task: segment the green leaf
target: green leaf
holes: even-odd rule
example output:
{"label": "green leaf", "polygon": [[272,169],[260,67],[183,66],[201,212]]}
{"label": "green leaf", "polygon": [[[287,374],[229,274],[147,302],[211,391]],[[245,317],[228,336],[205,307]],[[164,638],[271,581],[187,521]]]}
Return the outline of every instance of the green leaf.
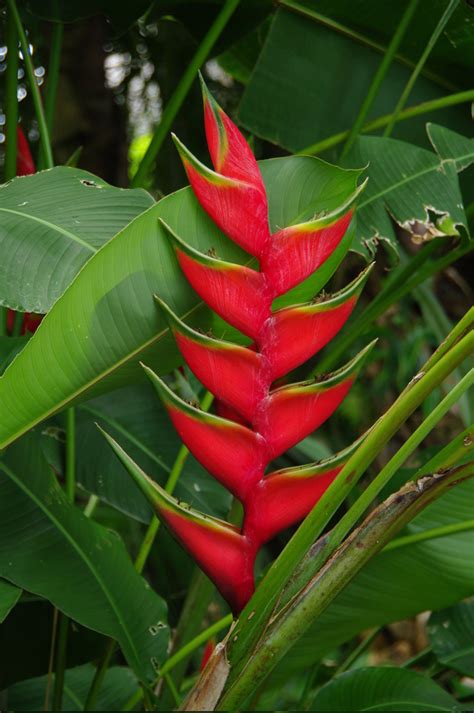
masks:
{"label": "green leaf", "polygon": [[[222,258],[245,263],[250,258],[220,232],[199,206],[188,187],[171,195],[140,215],[103,247],[85,266],[45,318],[27,345],[0,379],[0,401],[2,405],[2,418],[0,422],[0,449],[33,426],[71,403],[127,383],[144,379],[139,359],[159,373],[167,373],[179,363],[179,356],[153,297],[156,292],[181,318],[205,327],[208,314],[183,276],[157,218],[162,217],[185,241],[204,252],[213,247]],[[340,169],[312,157],[292,157],[265,161],[261,165],[269,196],[270,221],[273,229],[306,219],[316,212],[332,209],[353,193],[360,171]],[[348,246],[343,246],[336,256],[329,260],[315,273],[307,288],[321,287],[337,267]]]}
{"label": "green leaf", "polygon": [[393,220],[410,233],[414,242],[419,243],[444,235],[457,235],[459,225],[468,228],[457,173],[474,162],[474,141],[442,127],[431,124],[426,128],[436,153],[396,140],[378,137],[359,137],[348,157],[348,163],[354,165],[368,164],[369,182],[366,190],[361,198],[356,216],[356,238],[352,248],[364,254],[375,252],[377,242],[384,241],[397,253],[398,241]]}
{"label": "green leaf", "polygon": [[0,579],[0,623],[3,622],[20,598],[22,591],[7,581]]}
{"label": "green leaf", "polygon": [[34,433],[9,449],[0,465],[0,575],[14,584],[49,600],[69,617],[90,628],[118,640],[127,661],[142,681],[153,681],[157,664],[164,660],[168,639],[165,604],[135,571],[122,542],[116,534],[89,520],[76,508],[69,503],[44,459]]}
{"label": "green leaf", "polygon": [[[138,686],[137,679],[129,668],[114,666],[107,670],[94,707],[95,711],[119,711],[136,691]],[[13,685],[7,690],[9,710],[24,711],[44,711],[45,692],[48,684],[48,676],[42,676],[22,681]],[[65,671],[65,678],[62,710],[69,711],[83,711],[89,689],[96,670],[91,663]],[[54,673],[51,682],[51,689],[54,689]]]}
{"label": "green leaf", "polygon": [[322,687],[317,694],[310,708],[314,711],[460,711],[457,701],[439,686],[427,677],[412,671],[390,667],[367,668],[358,669],[341,674]]}
{"label": "green leaf", "polygon": [[436,656],[441,663],[468,676],[474,676],[474,598],[467,601],[459,603],[454,606],[431,615],[427,626],[430,643]]}
{"label": "green leaf", "polygon": [[[351,128],[388,45],[405,9],[404,3],[383,4],[375,0],[355,2],[348,0],[289,0],[287,8],[284,0],[275,16],[256,64],[250,70],[250,77],[239,107],[238,117],[243,126],[253,133],[291,151],[301,151],[319,141]],[[409,106],[440,98],[460,88],[471,89],[474,66],[469,38],[474,23],[471,9],[464,3],[459,3],[459,11],[455,13],[439,41],[430,59],[437,58],[436,66],[427,64],[410,96]],[[446,6],[444,0],[435,0],[430,7],[429,19],[421,2],[406,34],[400,53],[392,64],[373,104],[367,120],[388,114],[392,111],[430,35]],[[425,144],[424,127],[425,120],[435,120],[467,134],[471,130],[469,108],[465,105],[448,108],[396,124],[395,136]],[[245,67],[249,65],[248,46],[234,48]]]}
{"label": "green leaf", "polygon": [[58,167],[34,175],[17,178],[0,187],[0,211],[2,226],[0,233],[0,252],[3,256],[0,271],[0,304],[21,311],[41,313],[47,312],[56,299],[62,294],[79,270],[97,251],[100,247],[134,218],[153,204],[151,196],[143,189],[127,190],[114,187],[92,174],[76,168]]}
{"label": "green leaf", "polygon": [[[77,479],[82,486],[119,510],[143,522],[148,522],[152,514],[149,504],[120,462],[110,457],[110,448],[97,428],[98,424],[122,443],[132,458],[153,478],[163,487],[182,443],[156,393],[150,384],[141,384],[123,388],[85,403],[77,408],[76,417],[77,463]],[[211,478],[197,461],[189,455],[175,491],[176,496],[200,510],[219,517],[225,517],[229,511],[231,496],[215,479]]]}
{"label": "green leaf", "polygon": [[[369,562],[348,587],[340,594],[303,637],[283,661],[285,667],[298,669],[311,664],[360,632],[381,625],[411,617],[423,611],[443,609],[474,593],[474,569],[472,565],[472,552],[474,548],[474,531],[470,530],[420,542],[382,552]],[[401,535],[427,532],[435,528],[463,522],[472,518],[471,504],[474,497],[474,481],[466,481],[450,491],[428,507],[410,523]]]}

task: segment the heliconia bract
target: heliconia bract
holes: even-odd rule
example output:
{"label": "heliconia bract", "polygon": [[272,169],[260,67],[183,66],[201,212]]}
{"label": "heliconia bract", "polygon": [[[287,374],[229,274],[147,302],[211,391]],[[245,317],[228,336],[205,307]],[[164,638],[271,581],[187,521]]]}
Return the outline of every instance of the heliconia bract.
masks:
{"label": "heliconia bract", "polygon": [[259,548],[276,534],[304,518],[333,481],[353,451],[352,447],[320,463],[266,473],[270,462],[310,434],[331,416],[350,390],[371,345],[334,374],[298,383],[279,385],[275,383],[324,347],[344,325],[354,308],[371,266],[343,291],[312,302],[273,310],[272,302],[312,274],[337,248],[349,225],[359,188],[343,207],[324,217],[270,232],[266,191],[258,165],[244,137],[203,86],[205,129],[214,171],[201,164],[179,141],[175,141],[194,193],[201,205],[222,231],[259,261],[259,270],[227,262],[189,247],[168,225],[162,224],[184,275],[205,303],[253,341],[248,348],[202,334],[184,323],[162,300],[157,300],[183,357],[193,373],[218,400],[217,413],[207,413],[179,398],[151,369],[144,367],[180,436],[197,460],[241,502],[245,511],[241,529],[198,512],[177,501],[150,479],[110,436],[106,436],[113,449],[148,498],[160,518],[213,581],[236,615],[245,605],[254,591],[254,564]]}

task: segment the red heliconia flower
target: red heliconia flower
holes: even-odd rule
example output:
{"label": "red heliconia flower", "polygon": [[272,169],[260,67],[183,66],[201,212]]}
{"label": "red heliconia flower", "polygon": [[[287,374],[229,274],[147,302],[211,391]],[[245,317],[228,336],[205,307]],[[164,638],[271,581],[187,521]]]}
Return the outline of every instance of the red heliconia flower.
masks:
{"label": "red heliconia flower", "polygon": [[216,396],[217,413],[207,413],[179,398],[150,368],[144,367],[180,436],[197,460],[242,503],[245,515],[241,528],[198,512],[170,496],[141,470],[110,436],[106,436],[119,458],[154,506],[157,514],[213,581],[236,614],[244,607],[254,591],[254,563],[259,548],[278,533],[306,516],[338,474],[356,446],[318,463],[266,473],[270,462],[310,434],[332,415],[349,391],[372,344],[334,374],[298,383],[281,383],[281,378],[313,356],[337,334],[352,312],[372,266],[341,292],[312,302],[272,310],[273,301],[312,274],[334,251],[348,229],[359,188],[346,204],[326,217],[270,232],[265,187],[257,163],[245,139],[203,86],[206,133],[214,171],[203,165],[175,138],[192,188],[201,205],[223,232],[260,261],[258,270],[225,261],[199,252],[182,241],[167,224],[161,223],[182,270],[197,294],[221,317],[253,340],[249,348],[204,335],[184,323],[161,299],[156,299],[187,365],[204,386]]}
{"label": "red heliconia flower", "polygon": [[20,125],[17,126],[17,155],[16,172],[17,176],[20,176],[34,174],[36,170],[28,141]]}

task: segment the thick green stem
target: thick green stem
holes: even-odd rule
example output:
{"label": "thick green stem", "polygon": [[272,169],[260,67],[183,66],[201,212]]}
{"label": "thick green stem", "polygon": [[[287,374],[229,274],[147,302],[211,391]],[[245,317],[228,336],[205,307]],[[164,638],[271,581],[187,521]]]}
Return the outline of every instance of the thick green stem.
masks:
{"label": "thick green stem", "polygon": [[9,9],[7,14],[5,30],[6,34],[7,56],[6,77],[5,109],[6,115],[5,164],[4,171],[6,182],[16,176],[17,152],[17,139],[18,105],[17,91],[18,83],[18,38],[15,21],[13,14]]}
{"label": "thick green stem", "polygon": [[341,158],[347,155],[361,129],[362,126],[369,112],[390,67],[415,11],[418,4],[419,0],[410,0],[390,43],[390,44],[374,77],[354,123],[341,153]]}
{"label": "thick green stem", "polygon": [[34,73],[34,69],[29,48],[29,44],[16,5],[15,0],[6,0],[8,9],[13,18],[19,38],[23,59],[34,106],[40,134],[40,142],[45,158],[45,167],[52,168],[54,164],[53,159],[48,128],[38,84]]}
{"label": "thick green stem", "polygon": [[431,540],[451,535],[455,533],[467,531],[474,529],[474,520],[467,520],[462,522],[430,529],[420,532],[394,539],[385,546],[384,551],[396,549],[424,541]]}
{"label": "thick green stem", "polygon": [[414,379],[384,415],[374,425],[360,446],[341,471],[335,481],[326,491],[318,503],[318,507],[311,512],[273,564],[240,617],[229,650],[229,654],[232,666],[231,673],[232,679],[238,677],[250,650],[275,608],[278,597],[311,546],[320,535],[330,519],[387,442],[391,439],[398,429],[426,398],[460,363],[472,353],[474,345],[474,334],[469,334],[465,336],[426,373],[420,378]]}
{"label": "thick green stem", "polygon": [[251,693],[266,677],[291,647],[369,560],[387,544],[393,536],[427,505],[454,485],[474,475],[474,464],[471,463],[446,473],[408,484],[378,507],[337,551],[331,559],[295,597],[287,608],[278,614],[267,629],[253,652],[240,676],[229,678],[224,694],[217,705],[217,710],[238,710],[242,708]]}
{"label": "thick green stem", "polygon": [[340,520],[331,533],[325,546],[314,560],[314,571],[316,571],[332,553],[359,520],[363,514],[375,501],[379,494],[404,463],[442,418],[471,386],[474,382],[474,369],[472,369],[428,415],[418,427],[403,444],[370,484],[364,490],[362,494]]}
{"label": "thick green stem", "polygon": [[[46,123],[50,137],[52,136],[57,92],[60,70],[61,53],[63,36],[63,25],[60,21],[53,24],[51,36],[49,60],[46,78],[45,96],[44,107]],[[42,149],[40,156],[39,165],[40,170],[46,163],[44,152]]]}
{"label": "thick green stem", "polygon": [[384,136],[390,136],[401,112],[404,107],[415,84],[417,79],[423,68],[431,52],[445,27],[459,3],[459,0],[451,0],[439,21],[426,46],[401,95],[393,113],[391,119],[384,132]]}
{"label": "thick green stem", "polygon": [[380,632],[382,627],[377,627],[357,645],[349,655],[338,667],[334,674],[334,676],[338,675],[350,669],[357,660],[366,650],[378,635]]}
{"label": "thick green stem", "polygon": [[237,7],[239,0],[227,0],[203,39],[165,108],[159,124],[154,134],[151,142],[131,182],[132,187],[144,186],[153,162],[156,158],[177,114],[183,103],[200,68],[207,58],[214,45]]}
{"label": "thick green stem", "polygon": [[[63,694],[65,673],[67,664],[67,647],[69,623],[68,617],[59,612],[58,629],[57,654],[56,658],[54,692],[53,697],[53,711],[61,711]],[[76,450],[75,411],[74,407],[67,409],[66,416],[66,494],[68,501],[74,504],[76,483]]]}
{"label": "thick green stem", "polygon": [[[6,19],[6,24],[5,31],[7,50],[6,84],[5,99],[6,127],[5,154],[4,177],[6,182],[16,176],[17,150],[18,101],[17,96],[18,74],[18,40],[15,23],[12,13],[8,11]],[[7,308],[0,307],[0,336],[7,335]]]}
{"label": "thick green stem", "polygon": [[[428,113],[456,105],[474,100],[474,90],[467,90],[424,102],[401,111],[398,117],[398,121],[407,120]],[[309,154],[318,154],[343,142],[350,136],[350,130],[346,130],[338,133],[312,144],[297,152],[298,155]],[[388,114],[370,121],[363,125],[360,129],[358,133],[368,133],[387,126],[391,121],[393,114]]]}

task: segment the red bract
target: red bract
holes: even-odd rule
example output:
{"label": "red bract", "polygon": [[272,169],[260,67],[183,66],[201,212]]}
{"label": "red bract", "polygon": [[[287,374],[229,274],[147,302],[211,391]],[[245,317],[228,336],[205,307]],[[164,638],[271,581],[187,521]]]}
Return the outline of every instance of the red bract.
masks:
{"label": "red bract", "polygon": [[17,176],[20,176],[34,174],[36,170],[34,162],[29,145],[28,141],[20,125],[17,128],[17,161],[16,170]]}
{"label": "red bract", "polygon": [[355,305],[371,267],[340,293],[308,303],[272,310],[272,301],[311,275],[337,248],[350,222],[359,188],[342,207],[321,218],[270,233],[265,189],[258,165],[244,138],[204,87],[204,109],[206,132],[214,171],[203,165],[175,138],[193,191],[206,212],[229,237],[259,260],[259,270],[230,263],[201,253],[184,243],[166,224],[162,224],[182,270],[196,292],[221,317],[254,341],[248,348],[205,335],[189,327],[159,298],[158,303],[189,369],[218,398],[217,414],[206,413],[179,398],[151,369],[144,367],[184,443],[204,467],[242,502],[245,514],[241,529],[194,511],[176,500],[145,475],[112,438],[107,437],[115,451],[154,506],[156,512],[212,580],[237,614],[252,595],[255,558],[260,547],[277,533],[305,517],[338,474],[354,448],[349,449],[321,463],[267,473],[270,462],[316,429],[334,412],[351,388],[371,345],[335,373],[304,382],[281,385],[275,383],[324,347],[344,325]]}

